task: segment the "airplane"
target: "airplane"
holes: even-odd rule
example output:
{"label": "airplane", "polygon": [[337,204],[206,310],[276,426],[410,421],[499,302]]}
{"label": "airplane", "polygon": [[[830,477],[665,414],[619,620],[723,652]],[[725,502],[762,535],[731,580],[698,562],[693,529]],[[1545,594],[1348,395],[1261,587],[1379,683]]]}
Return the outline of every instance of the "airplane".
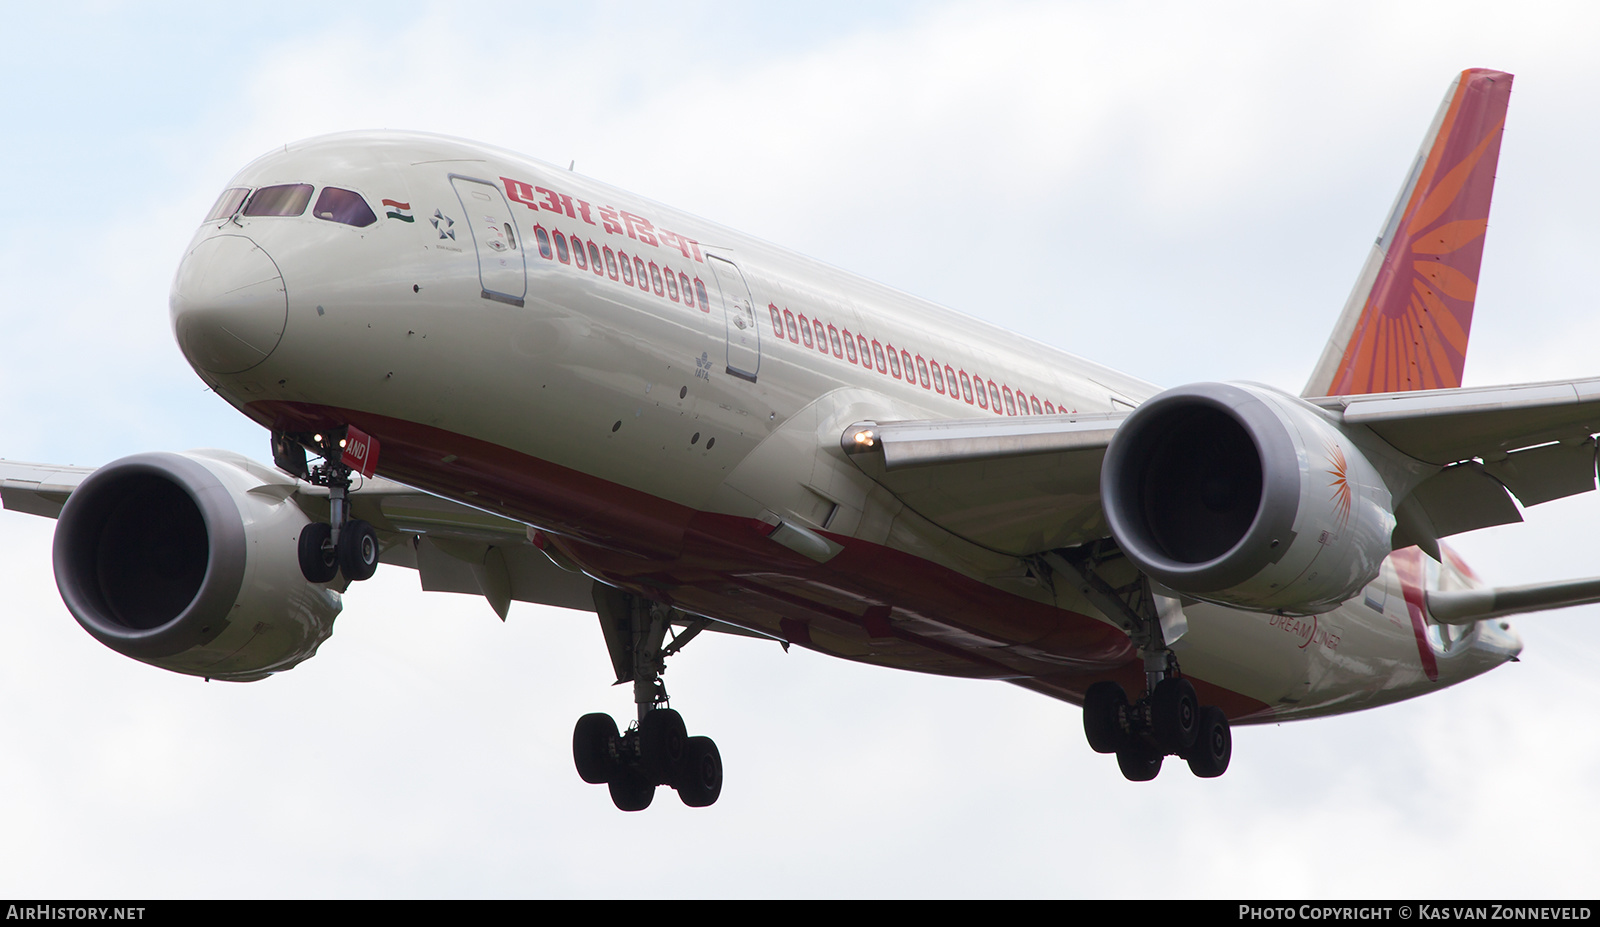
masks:
{"label": "airplane", "polygon": [[765,639],[879,666],[1008,682],[1082,707],[1086,741],[1136,782],[1155,778],[1170,755],[1208,779],[1229,768],[1233,727],[1352,712],[1437,691],[1516,659],[1521,647],[1505,616],[1600,600],[1600,579],[1490,588],[1440,539],[1521,519],[1519,508],[1595,489],[1600,380],[1460,388],[1511,74],[1469,68],[1452,81],[1305,390],[1298,396],[1248,381],[1159,387],[556,166],[481,144],[417,132],[351,132],[287,144],[241,169],[200,224],[171,285],[170,318],[180,349],[206,386],[270,432],[271,467],[229,452],[141,453],[93,469],[0,461],[4,507],[56,519],[53,570],[66,607],[89,634],[118,653],[173,672],[222,681],[258,681],[308,660],[331,634],[345,594],[384,563],[417,570],[423,590],[481,595],[503,620],[516,600],[596,613],[618,684],[632,684],[637,716],[624,727],[599,712],[576,721],[573,765],[624,811],[644,810],[662,785],[696,808],[718,800],[724,771],[715,741],[691,734],[661,682],[667,659],[707,631]]}

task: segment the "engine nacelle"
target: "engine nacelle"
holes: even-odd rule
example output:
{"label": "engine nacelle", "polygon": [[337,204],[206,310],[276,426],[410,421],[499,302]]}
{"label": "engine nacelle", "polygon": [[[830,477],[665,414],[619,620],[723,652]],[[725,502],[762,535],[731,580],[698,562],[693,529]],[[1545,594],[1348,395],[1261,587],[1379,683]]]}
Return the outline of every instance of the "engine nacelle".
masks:
{"label": "engine nacelle", "polygon": [[1327,413],[1297,398],[1254,384],[1201,383],[1169,390],[1144,403],[1121,424],[1107,450],[1101,476],[1102,501],[1111,531],[1125,555],[1156,581],[1190,597],[1253,610],[1308,614],[1324,612],[1351,598],[1375,578],[1390,549],[1394,518],[1390,491],[1370,461]]}
{"label": "engine nacelle", "polygon": [[343,606],[337,592],[305,581],[297,560],[298,536],[310,519],[288,497],[293,486],[242,457],[221,452],[151,453],[128,456],[94,471],[74,490],[61,512],[53,544],[54,573],[67,609],[91,635],[117,652],[167,670],[220,680],[252,681],[289,668],[310,657],[331,634],[333,621]]}

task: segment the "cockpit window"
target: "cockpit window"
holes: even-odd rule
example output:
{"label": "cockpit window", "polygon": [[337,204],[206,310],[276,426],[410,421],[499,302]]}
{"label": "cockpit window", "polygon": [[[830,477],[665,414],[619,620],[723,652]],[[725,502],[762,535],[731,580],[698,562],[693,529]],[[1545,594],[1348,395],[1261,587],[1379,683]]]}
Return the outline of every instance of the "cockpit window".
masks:
{"label": "cockpit window", "polygon": [[208,222],[228,218],[234,215],[250,192],[250,188],[230,188],[223,191],[204,221]]}
{"label": "cockpit window", "polygon": [[366,227],[376,222],[376,216],[362,196],[352,191],[334,187],[324,187],[317,200],[312,212],[317,218],[358,227]]}
{"label": "cockpit window", "polygon": [[243,214],[250,217],[273,216],[301,216],[307,207],[313,187],[309,184],[287,184],[263,187],[257,190],[245,206]]}

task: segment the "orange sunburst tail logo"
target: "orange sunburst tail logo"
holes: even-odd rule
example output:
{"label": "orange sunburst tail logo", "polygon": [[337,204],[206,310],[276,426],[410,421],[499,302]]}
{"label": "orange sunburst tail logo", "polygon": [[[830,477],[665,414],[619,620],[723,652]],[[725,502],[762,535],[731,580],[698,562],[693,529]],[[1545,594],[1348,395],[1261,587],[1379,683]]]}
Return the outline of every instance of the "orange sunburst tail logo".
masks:
{"label": "orange sunburst tail logo", "polygon": [[1484,68],[1462,71],[1449,90],[1317,368],[1303,394],[1308,397],[1459,387],[1462,379],[1502,133],[1508,106],[1513,75]]}

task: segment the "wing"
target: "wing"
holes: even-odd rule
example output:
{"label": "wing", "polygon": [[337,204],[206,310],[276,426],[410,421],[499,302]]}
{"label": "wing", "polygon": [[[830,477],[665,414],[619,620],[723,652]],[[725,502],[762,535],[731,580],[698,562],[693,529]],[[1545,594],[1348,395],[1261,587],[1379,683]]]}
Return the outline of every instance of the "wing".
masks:
{"label": "wing", "polygon": [[1106,446],[1126,412],[941,421],[863,422],[851,426],[842,437],[843,448],[855,464],[914,511],[961,537],[995,550],[1019,556],[1084,543],[1109,534],[1100,506],[1099,477]]}
{"label": "wing", "polygon": [[1596,434],[1600,432],[1600,379],[1495,387],[1417,391],[1332,397],[1312,401],[1338,415],[1347,429],[1365,429],[1408,457],[1439,469],[1399,504],[1397,546],[1429,537],[1439,538],[1479,528],[1522,520],[1511,495],[1527,507],[1596,488]]}
{"label": "wing", "polygon": [[[1478,528],[1522,520],[1517,504],[1533,505],[1596,488],[1596,434],[1600,432],[1600,379],[1496,387],[1415,391],[1319,398],[1310,401],[1335,418],[1346,434],[1370,436],[1428,475],[1398,502],[1396,546],[1420,543]],[[971,541],[1019,556],[1088,542],[1109,535],[1099,500],[1100,473],[1107,446],[1126,415],[1115,414],[939,421],[860,422],[845,430],[840,442],[855,465],[924,517]]]}
{"label": "wing", "polygon": [[[589,611],[594,611],[593,581],[551,548],[548,554],[535,541],[536,533],[524,524],[431,495],[385,479],[369,479],[351,492],[352,515],[374,524],[383,547],[382,561],[418,570],[423,590],[483,595],[503,619],[512,600]],[[55,518],[74,489],[95,468],[48,465],[0,460],[0,499],[8,510]],[[295,480],[279,472],[229,454],[229,462],[249,471],[262,482],[254,491],[292,500],[311,518],[325,520],[329,517],[326,489]]]}

